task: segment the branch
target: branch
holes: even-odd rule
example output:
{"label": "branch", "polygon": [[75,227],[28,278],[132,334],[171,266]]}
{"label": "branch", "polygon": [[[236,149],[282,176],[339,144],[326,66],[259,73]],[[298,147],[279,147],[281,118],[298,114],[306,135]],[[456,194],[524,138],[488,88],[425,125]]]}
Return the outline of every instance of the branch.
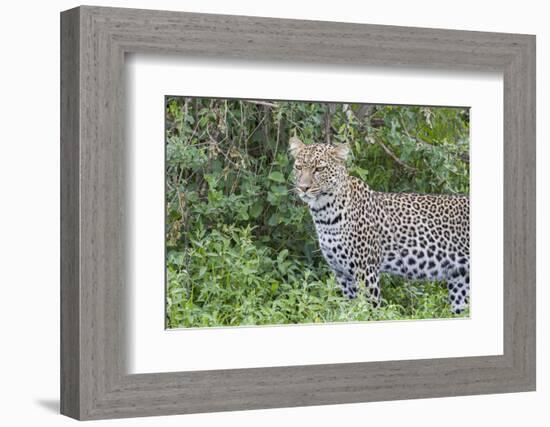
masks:
{"label": "branch", "polygon": [[388,147],[378,138],[375,138],[376,143],[383,149],[385,153],[389,156],[399,165],[406,170],[412,173],[416,173],[417,169],[409,165],[404,162]]}
{"label": "branch", "polygon": [[[374,138],[375,141],[391,159],[404,169],[414,174],[418,171],[415,167],[411,166],[404,162],[386,145],[378,138]],[[363,127],[365,118],[370,122],[372,113],[373,113],[374,106],[365,104],[359,108],[357,112],[352,111],[359,123],[361,127]]]}

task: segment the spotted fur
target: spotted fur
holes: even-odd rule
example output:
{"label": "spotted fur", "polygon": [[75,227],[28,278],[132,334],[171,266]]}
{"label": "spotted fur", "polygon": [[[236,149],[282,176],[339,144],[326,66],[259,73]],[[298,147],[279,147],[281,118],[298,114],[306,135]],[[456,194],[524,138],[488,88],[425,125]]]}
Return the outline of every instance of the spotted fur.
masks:
{"label": "spotted fur", "polygon": [[380,299],[379,274],[383,272],[398,275],[411,280],[444,280],[447,284],[452,312],[457,314],[463,311],[468,303],[470,286],[469,269],[469,199],[464,196],[440,195],[428,195],[409,193],[389,193],[374,191],[365,183],[354,177],[348,175],[345,162],[349,150],[347,145],[332,146],[327,144],[316,144],[306,145],[294,136],[290,141],[290,151],[295,159],[293,173],[298,195],[308,206],[317,231],[318,241],[323,255],[341,286],[343,294],[354,299],[362,288],[377,307]]}

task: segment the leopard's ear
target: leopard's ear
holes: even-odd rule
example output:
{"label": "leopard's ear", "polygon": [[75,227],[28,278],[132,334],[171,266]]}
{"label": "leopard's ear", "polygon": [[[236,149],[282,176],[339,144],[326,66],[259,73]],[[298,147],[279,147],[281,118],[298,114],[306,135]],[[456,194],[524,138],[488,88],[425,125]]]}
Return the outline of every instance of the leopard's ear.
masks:
{"label": "leopard's ear", "polygon": [[294,134],[295,135],[291,137],[289,141],[289,148],[290,154],[294,157],[304,148],[305,144]]}
{"label": "leopard's ear", "polygon": [[346,161],[348,157],[350,152],[350,148],[348,143],[344,143],[338,145],[334,147],[332,151],[334,156],[339,160],[343,161],[344,162]]}

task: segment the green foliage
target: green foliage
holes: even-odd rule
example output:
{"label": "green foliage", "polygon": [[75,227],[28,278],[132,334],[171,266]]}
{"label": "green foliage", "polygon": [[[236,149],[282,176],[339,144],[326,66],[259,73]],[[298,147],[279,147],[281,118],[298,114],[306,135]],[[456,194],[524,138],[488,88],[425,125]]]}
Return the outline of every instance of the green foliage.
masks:
{"label": "green foliage", "polygon": [[167,327],[186,327],[273,324],[450,317],[446,291],[441,283],[417,283],[390,276],[382,276],[382,306],[374,310],[363,297],[350,301],[342,296],[318,248],[315,231],[307,207],[292,194],[290,176],[292,165],[287,150],[289,137],[294,130],[304,142],[349,142],[353,152],[350,173],[364,180],[374,189],[384,191],[412,191],[424,193],[469,193],[468,153],[469,141],[469,113],[467,109],[286,102],[243,101],[189,98],[167,98],[166,163]]}

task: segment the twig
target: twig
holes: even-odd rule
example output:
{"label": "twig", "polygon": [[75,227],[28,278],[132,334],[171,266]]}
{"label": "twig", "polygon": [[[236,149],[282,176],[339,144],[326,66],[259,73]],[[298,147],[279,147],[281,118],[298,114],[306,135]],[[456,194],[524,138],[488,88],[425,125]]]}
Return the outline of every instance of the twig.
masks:
{"label": "twig", "polygon": [[327,104],[327,108],[325,114],[324,120],[325,128],[325,140],[326,144],[330,144],[331,142],[331,120],[333,107],[331,104]]}
{"label": "twig", "polygon": [[278,105],[278,104],[265,101],[255,100],[243,100],[242,102],[258,105],[261,105],[271,107],[277,107]]}
{"label": "twig", "polygon": [[[208,125],[206,129],[207,134],[210,139],[211,144],[213,144],[217,147],[217,151],[222,154],[222,155],[228,163],[232,164],[237,170],[239,169],[239,165],[229,158],[229,156],[221,149],[217,146],[222,142],[217,141],[218,134],[214,136],[210,133]],[[222,141],[226,139],[224,138]]]}
{"label": "twig", "polygon": [[[278,148],[280,137],[281,122],[281,118],[279,117],[278,116],[277,125],[276,141],[274,153],[276,155]],[[271,175],[272,169],[273,171],[274,162],[272,162],[270,166],[268,177],[270,173]]]}
{"label": "twig", "polygon": [[247,143],[253,137],[256,132],[261,126],[264,122],[266,117],[264,115],[258,124],[248,136],[245,141]]}

